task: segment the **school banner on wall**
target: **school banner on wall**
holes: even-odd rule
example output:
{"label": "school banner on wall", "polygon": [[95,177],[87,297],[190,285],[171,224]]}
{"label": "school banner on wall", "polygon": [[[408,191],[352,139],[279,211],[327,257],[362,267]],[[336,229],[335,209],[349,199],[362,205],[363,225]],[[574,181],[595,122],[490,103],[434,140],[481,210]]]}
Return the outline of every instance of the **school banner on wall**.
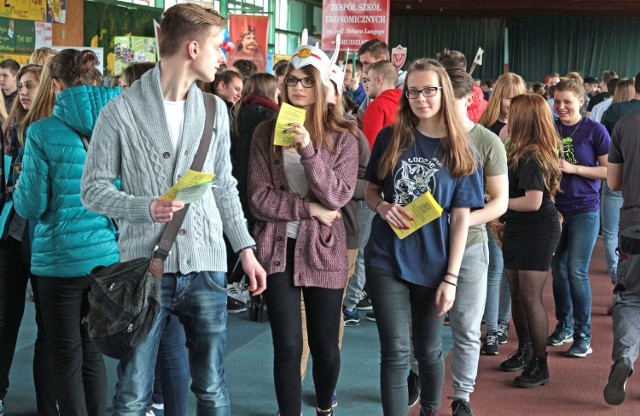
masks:
{"label": "school banner on wall", "polygon": [[378,39],[388,44],[390,0],[323,0],[322,27],[322,50],[333,50],[335,46],[335,39],[337,34],[341,34],[341,50],[351,49],[356,50],[365,42],[372,39]]}
{"label": "school banner on wall", "polygon": [[232,66],[235,61],[241,59],[247,59],[253,61],[257,66],[259,72],[266,72],[266,64],[267,38],[269,20],[269,16],[245,15],[229,15],[229,36],[233,45],[227,56],[227,65]]}
{"label": "school banner on wall", "polygon": [[35,44],[35,22],[31,21],[0,17],[0,53],[15,54],[32,54]]}
{"label": "school banner on wall", "polygon": [[46,13],[47,5],[46,0],[2,0],[0,3],[0,16],[8,18],[20,19],[36,21],[46,21]]}

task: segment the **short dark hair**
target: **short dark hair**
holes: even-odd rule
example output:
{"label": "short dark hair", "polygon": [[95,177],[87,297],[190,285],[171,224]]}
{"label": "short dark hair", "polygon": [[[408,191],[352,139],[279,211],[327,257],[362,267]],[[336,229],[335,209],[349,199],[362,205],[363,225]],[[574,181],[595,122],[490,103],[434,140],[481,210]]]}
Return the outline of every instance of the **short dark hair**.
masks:
{"label": "short dark hair", "polygon": [[146,72],[155,67],[155,63],[151,62],[135,62],[127,66],[123,71],[121,75],[122,77],[126,78],[127,84],[130,86],[136,81],[140,79]]}
{"label": "short dark hair", "polygon": [[[361,61],[356,59],[355,62],[356,71],[362,71],[363,69],[363,65]],[[345,62],[345,66],[347,64],[353,64],[353,60],[349,60]]]}
{"label": "short dark hair", "polygon": [[226,84],[230,83],[234,79],[240,79],[244,81],[242,78],[242,76],[235,71],[231,70],[227,70],[216,75],[214,80],[211,84],[211,92],[214,93],[217,87],[220,82],[224,82]]}
{"label": "short dark hair", "polygon": [[258,72],[257,65],[253,61],[245,59],[239,59],[234,62],[232,66],[239,70],[241,75],[243,80]]}
{"label": "short dark hair", "polygon": [[492,79],[486,79],[481,82],[481,85],[486,85],[489,89],[493,88],[494,82]]}
{"label": "short dark hair", "polygon": [[473,78],[463,69],[455,67],[446,68],[447,73],[450,79],[453,90],[454,96],[457,100],[467,96],[472,93],[473,89]]}
{"label": "short dark hair", "polygon": [[450,50],[446,49],[441,53],[437,53],[437,59],[440,64],[446,68],[458,68],[464,70],[466,70],[467,63],[465,55],[461,52],[456,50]]}
{"label": "short dark hair", "polygon": [[382,59],[389,60],[389,51],[388,47],[386,43],[378,39],[371,39],[360,46],[358,51],[358,55],[362,55],[366,53],[370,53],[374,59]]}
{"label": "short dark hair", "polygon": [[20,68],[20,64],[16,61],[12,59],[6,59],[0,62],[0,69],[9,69],[13,75],[16,75]]}
{"label": "short dark hair", "polygon": [[273,70],[274,74],[276,77],[280,76],[284,76],[289,62],[288,60],[280,60],[274,65]]}
{"label": "short dark hair", "polygon": [[584,84],[598,84],[598,82],[597,78],[593,77],[586,77],[584,80]]}
{"label": "short dark hair", "polygon": [[614,92],[616,87],[620,81],[620,78],[614,77],[615,78],[610,78],[606,83],[607,90],[611,96]]}

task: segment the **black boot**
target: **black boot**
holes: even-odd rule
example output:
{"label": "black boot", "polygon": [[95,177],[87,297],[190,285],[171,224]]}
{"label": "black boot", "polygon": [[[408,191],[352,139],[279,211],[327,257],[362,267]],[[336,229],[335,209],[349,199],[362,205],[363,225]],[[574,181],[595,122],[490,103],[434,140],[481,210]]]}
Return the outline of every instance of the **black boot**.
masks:
{"label": "black boot", "polygon": [[527,368],[523,371],[522,375],[516,377],[514,384],[518,387],[527,388],[531,388],[549,384],[549,374],[546,354],[541,357],[534,357]]}
{"label": "black boot", "polygon": [[518,371],[527,367],[532,360],[533,356],[532,344],[530,342],[523,345],[521,344],[516,351],[511,354],[507,360],[501,363],[499,367],[501,371],[510,372]]}

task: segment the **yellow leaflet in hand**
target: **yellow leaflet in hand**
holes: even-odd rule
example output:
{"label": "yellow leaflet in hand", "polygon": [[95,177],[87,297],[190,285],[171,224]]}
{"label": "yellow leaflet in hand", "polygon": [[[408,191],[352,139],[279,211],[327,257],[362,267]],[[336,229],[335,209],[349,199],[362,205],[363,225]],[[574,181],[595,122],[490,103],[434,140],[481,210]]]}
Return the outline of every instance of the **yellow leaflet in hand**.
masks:
{"label": "yellow leaflet in hand", "polygon": [[295,107],[284,102],[281,106],[276,122],[274,136],[274,145],[290,147],[293,145],[293,141],[294,133],[286,133],[283,131],[291,128],[290,123],[298,123],[303,125],[306,117],[306,110]]}
{"label": "yellow leaflet in hand", "polygon": [[215,174],[202,172],[197,172],[189,169],[180,179],[180,180],[162,195],[158,198],[162,200],[179,200],[186,203],[194,202],[200,199],[204,193],[212,187]]}
{"label": "yellow leaflet in hand", "polygon": [[428,223],[438,218],[442,215],[443,209],[434,198],[430,192],[427,192],[404,207],[413,217],[414,221],[410,221],[404,216],[405,221],[408,222],[410,228],[406,230],[397,228],[390,224],[393,230],[401,241],[405,238]]}

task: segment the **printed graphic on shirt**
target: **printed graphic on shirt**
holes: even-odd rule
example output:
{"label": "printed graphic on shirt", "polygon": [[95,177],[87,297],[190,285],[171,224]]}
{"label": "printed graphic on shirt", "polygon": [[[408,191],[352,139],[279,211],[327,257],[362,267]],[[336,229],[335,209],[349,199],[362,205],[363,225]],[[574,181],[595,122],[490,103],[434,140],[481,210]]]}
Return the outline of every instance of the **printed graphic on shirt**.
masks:
{"label": "printed graphic on shirt", "polygon": [[430,160],[420,157],[413,157],[406,160],[402,160],[400,168],[396,172],[394,178],[394,202],[404,206],[429,191],[434,195],[437,184],[437,174],[442,166],[442,162],[434,157]]}
{"label": "printed graphic on shirt", "polygon": [[563,147],[563,159],[568,162],[574,165],[578,163],[578,162],[575,156],[573,144],[573,139],[570,137],[566,137],[562,139]]}

